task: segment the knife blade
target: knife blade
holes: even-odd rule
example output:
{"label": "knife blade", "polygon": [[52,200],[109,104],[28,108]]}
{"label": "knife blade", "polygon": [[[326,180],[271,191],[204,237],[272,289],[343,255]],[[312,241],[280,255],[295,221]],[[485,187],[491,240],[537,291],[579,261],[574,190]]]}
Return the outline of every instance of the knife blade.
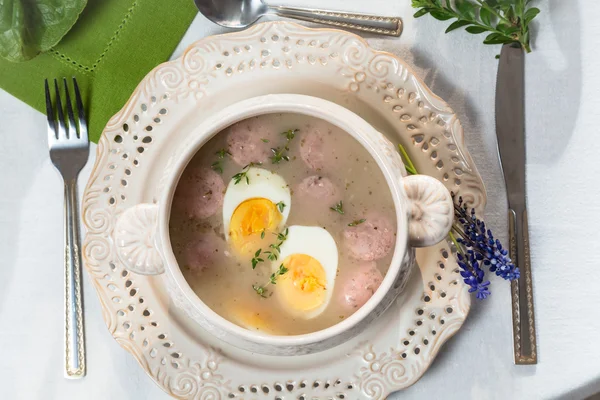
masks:
{"label": "knife blade", "polygon": [[526,152],[525,146],[524,57],[523,48],[504,44],[501,51],[496,86],[496,100],[495,109],[497,138],[500,161],[505,181],[508,201],[509,237],[510,257],[520,270],[520,279],[511,282],[514,355],[515,364],[537,364],[537,354],[531,266],[529,254],[529,241],[527,217],[525,168]]}

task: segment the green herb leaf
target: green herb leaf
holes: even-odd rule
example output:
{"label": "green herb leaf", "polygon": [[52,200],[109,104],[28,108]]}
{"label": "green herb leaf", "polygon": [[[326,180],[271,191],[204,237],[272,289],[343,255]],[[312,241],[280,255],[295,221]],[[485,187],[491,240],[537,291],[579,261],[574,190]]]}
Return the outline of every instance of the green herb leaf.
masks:
{"label": "green herb leaf", "polygon": [[242,168],[242,172],[236,174],[231,178],[234,180],[234,184],[238,184],[244,179],[249,186],[250,181],[248,176],[247,175],[248,172],[250,168],[256,165],[261,165],[261,163],[255,163],[251,162],[251,163],[247,165]]}
{"label": "green herb leaf", "polygon": [[220,161],[217,161],[212,164],[211,163],[211,168],[215,171],[222,174],[223,173],[223,169]]}
{"label": "green herb leaf", "polygon": [[270,284],[276,285],[278,277],[283,275],[289,271],[284,265],[285,264],[281,264],[278,269],[278,270],[272,273],[269,278],[268,282],[263,286],[254,285],[252,286],[256,293],[262,296],[262,297],[266,297],[266,287]]}
{"label": "green herb leaf", "polygon": [[273,154],[273,156],[271,156],[271,160],[273,164],[277,164],[279,163],[283,160],[289,161],[289,157],[284,154],[285,150],[285,148],[271,148],[271,150]]}
{"label": "green herb leaf", "polygon": [[272,164],[278,164],[283,160],[288,161],[290,160],[289,155],[286,153],[290,151],[289,145],[292,139],[294,139],[296,134],[299,130],[297,129],[291,129],[280,134],[286,137],[286,141],[285,145],[281,147],[271,148],[271,151],[274,155],[270,157]]}
{"label": "green herb leaf", "polygon": [[454,22],[446,29],[445,33],[447,33],[464,26],[472,24],[471,23],[471,22],[463,20],[458,20]]}
{"label": "green herb leaf", "polygon": [[263,250],[259,249],[254,253],[254,256],[251,261],[253,271],[255,269],[258,264],[259,263],[264,262],[264,259],[263,259],[259,257],[262,251]]}
{"label": "green herb leaf", "polygon": [[344,214],[343,206],[343,202],[340,200],[334,207],[330,207],[330,210],[337,212],[342,215]]}
{"label": "green herb leaf", "polygon": [[269,143],[269,140],[264,138],[261,138],[261,141],[265,143]]}
{"label": "green herb leaf", "polygon": [[296,129],[290,129],[290,130],[283,132],[282,135],[284,135],[288,141],[288,142],[295,138],[296,133],[300,130]]}
{"label": "green herb leaf", "polygon": [[465,17],[469,19],[474,19],[475,13],[475,5],[466,0],[455,0],[455,2],[458,13]]}
{"label": "green herb leaf", "polygon": [[73,26],[86,5],[87,0],[64,0],[60,1],[48,0],[32,0],[28,1],[20,0],[6,0],[0,2],[0,56],[12,62],[20,62],[32,59],[41,53],[49,50],[57,44]]}
{"label": "green herb leaf", "polygon": [[[278,240],[283,241],[284,241],[288,238],[287,237],[289,230],[289,228],[285,228],[287,229],[282,233],[281,232],[277,234],[277,236]],[[281,245],[282,243],[278,244]]]}
{"label": "green herb leaf", "polygon": [[242,177],[242,173],[238,173],[234,175],[232,179],[234,180],[234,184],[239,184],[240,180],[241,182]]}
{"label": "green herb leaf", "polygon": [[211,164],[211,168],[215,171],[222,174],[223,172],[222,161],[227,155],[231,156],[231,154],[227,149],[223,148],[214,153],[218,156],[218,160]]}
{"label": "green herb leaf", "polygon": [[501,23],[496,26],[496,29],[506,36],[509,36],[519,31],[519,28],[508,24]]}
{"label": "green herb leaf", "polygon": [[367,220],[365,219],[358,219],[360,220],[356,220],[348,224],[349,227],[353,227],[363,223]]}
{"label": "green herb leaf", "polygon": [[[280,246],[287,240],[287,236],[289,232],[289,228],[285,228],[287,229],[282,233],[282,232],[276,234],[278,241],[277,243],[273,243],[268,246],[272,249],[272,251],[266,250],[262,254],[267,254],[267,257],[270,261],[274,261],[278,259],[280,252]],[[261,238],[264,238],[265,234],[264,229],[261,233]],[[259,257],[258,256],[262,253],[258,251],[255,253],[255,257]],[[264,260],[260,259],[258,260],[261,262]]]}
{"label": "green herb leaf", "polygon": [[223,159],[227,155],[231,156],[231,154],[227,149],[223,148],[219,150],[215,153],[217,155],[219,159]]}
{"label": "green herb leaf", "polygon": [[486,28],[475,26],[470,26],[466,28],[466,31],[473,34],[477,34],[482,33],[488,31],[488,29]]}
{"label": "green herb leaf", "polygon": [[429,13],[429,10],[425,9],[422,9],[418,11],[413,15],[414,18],[418,18],[425,15]]}
{"label": "green herb leaf", "polygon": [[512,40],[508,39],[503,35],[495,33],[492,33],[485,38],[484,43],[485,44],[503,44],[512,42]]}
{"label": "green herb leaf", "polygon": [[512,23],[514,23],[516,18],[515,11],[510,5],[506,6],[503,6],[501,9],[504,13],[505,18]]}
{"label": "green herb leaf", "polygon": [[283,213],[283,211],[286,206],[283,202],[284,201],[281,201],[276,204],[276,205],[280,212],[281,213]]}
{"label": "green herb leaf", "polygon": [[290,270],[283,265],[285,264],[281,264],[279,268],[278,273],[279,275],[283,275],[289,271]]}
{"label": "green herb leaf", "polygon": [[490,26],[491,26],[492,22],[492,15],[491,11],[488,8],[484,7],[480,9],[479,13],[479,17],[484,24]]}
{"label": "green herb leaf", "polygon": [[288,268],[285,267],[284,264],[281,264],[276,272],[272,273],[269,280],[269,284],[276,284],[277,280],[278,277],[283,275],[289,271]]}
{"label": "green herb leaf", "polygon": [[253,290],[259,295],[264,298],[266,298],[266,290],[264,287],[256,285],[252,285]]}
{"label": "green herb leaf", "polygon": [[441,11],[430,11],[430,15],[435,18],[441,21],[445,21],[450,19],[453,18],[453,15],[449,13]]}
{"label": "green herb leaf", "polygon": [[527,10],[524,15],[524,24],[527,25],[540,13],[540,10],[537,8],[531,8]]}

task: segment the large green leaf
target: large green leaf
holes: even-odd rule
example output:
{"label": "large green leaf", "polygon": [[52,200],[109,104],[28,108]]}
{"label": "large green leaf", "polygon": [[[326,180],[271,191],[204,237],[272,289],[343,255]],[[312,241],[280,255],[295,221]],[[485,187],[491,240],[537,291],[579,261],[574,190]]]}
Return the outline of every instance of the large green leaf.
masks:
{"label": "large green leaf", "polygon": [[446,29],[445,33],[447,33],[464,26],[469,25],[472,23],[469,21],[462,20],[458,20],[454,22]]}
{"label": "large green leaf", "polygon": [[28,60],[56,45],[75,23],[86,4],[88,0],[0,0],[0,57],[16,62]]}

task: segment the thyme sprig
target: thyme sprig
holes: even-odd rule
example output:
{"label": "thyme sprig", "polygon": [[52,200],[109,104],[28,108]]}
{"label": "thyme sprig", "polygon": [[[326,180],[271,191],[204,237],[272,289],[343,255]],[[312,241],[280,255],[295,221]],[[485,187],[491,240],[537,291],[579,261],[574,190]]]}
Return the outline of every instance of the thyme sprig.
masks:
{"label": "thyme sprig", "polygon": [[342,215],[344,214],[343,206],[343,202],[340,200],[337,204],[332,207],[330,207],[330,210],[337,212]]}
{"label": "thyme sprig", "polygon": [[231,157],[231,153],[227,150],[223,148],[222,148],[215,153],[218,157],[217,161],[216,161],[211,164],[211,168],[215,171],[222,174],[223,172],[223,161],[227,155]]}
{"label": "thyme sprig", "polygon": [[[256,250],[252,259],[251,260],[252,269],[254,270],[258,264],[264,262],[264,255],[267,254],[267,259],[271,261],[275,261],[279,258],[280,250],[281,245],[287,240],[287,236],[289,231],[288,227],[284,232],[282,232],[275,234],[277,237],[277,242],[269,245],[270,250],[264,251],[261,249]],[[261,239],[265,239],[265,229],[261,233]]]}
{"label": "thyme sprig", "polygon": [[254,284],[252,286],[253,290],[259,295],[264,298],[266,298],[268,293],[267,286],[271,284],[276,285],[278,277],[283,275],[289,271],[283,263],[279,266],[278,270],[271,274],[267,283],[261,286]]}
{"label": "thyme sprig", "polygon": [[367,220],[363,218],[361,219],[355,220],[347,225],[350,227],[353,227],[361,224],[365,222]]}
{"label": "thyme sprig", "polygon": [[277,238],[278,242],[270,244],[269,246],[272,250],[265,251],[264,254],[268,254],[267,258],[272,261],[274,261],[278,259],[281,250],[280,248],[287,238],[289,232],[289,228],[286,228],[286,229],[283,233],[281,232],[277,234]]}
{"label": "thyme sprig", "polygon": [[282,146],[274,148],[270,148],[273,154],[270,158],[273,164],[279,164],[282,160],[289,161],[290,159],[288,153],[290,150],[289,146],[290,142],[294,139],[296,134],[300,130],[296,129],[291,129],[281,133],[283,135],[286,137],[286,143]]}
{"label": "thyme sprig", "polygon": [[242,168],[242,171],[234,175],[232,178],[234,180],[234,184],[238,184],[243,180],[245,180],[247,185],[251,184],[250,183],[250,180],[247,174],[250,168],[252,167],[261,165],[263,163],[257,163],[251,162]]}

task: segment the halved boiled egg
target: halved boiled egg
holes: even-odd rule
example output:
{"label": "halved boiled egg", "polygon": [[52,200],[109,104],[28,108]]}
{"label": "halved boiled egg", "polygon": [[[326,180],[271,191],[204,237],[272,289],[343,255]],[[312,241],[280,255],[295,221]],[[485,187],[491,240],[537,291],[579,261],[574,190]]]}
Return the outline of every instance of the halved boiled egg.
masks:
{"label": "halved boiled egg", "polygon": [[280,247],[279,260],[273,263],[273,270],[277,271],[282,263],[288,271],[277,279],[277,288],[275,292],[283,308],[291,314],[306,319],[311,319],[321,314],[329,303],[333,292],[338,264],[338,250],[335,241],[328,231],[320,227],[302,226],[289,226],[287,238]]}
{"label": "halved boiled egg", "polygon": [[227,240],[240,255],[247,256],[254,253],[261,245],[262,239],[267,235],[279,232],[286,223],[291,207],[291,196],[289,188],[285,181],[281,176],[265,169],[250,167],[243,170],[237,177],[242,179],[233,178],[229,183],[224,196],[223,207],[223,214],[224,228]]}

